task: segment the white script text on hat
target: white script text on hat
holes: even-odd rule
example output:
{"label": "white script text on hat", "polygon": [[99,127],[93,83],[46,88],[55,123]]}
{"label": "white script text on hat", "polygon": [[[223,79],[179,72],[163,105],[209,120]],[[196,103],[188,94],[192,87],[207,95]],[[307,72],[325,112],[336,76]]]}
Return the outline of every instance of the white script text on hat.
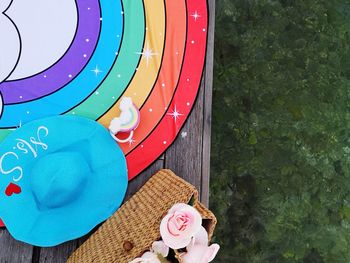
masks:
{"label": "white script text on hat", "polygon": [[20,181],[23,176],[23,168],[19,165],[6,170],[3,169],[4,165],[3,164],[10,158],[14,158],[20,161],[20,154],[32,154],[33,158],[37,158],[39,149],[41,149],[37,147],[41,147],[44,151],[48,149],[48,145],[42,141],[42,137],[46,137],[50,134],[48,128],[44,126],[40,126],[37,130],[36,137],[31,137],[27,140],[22,138],[15,139],[15,146],[13,147],[14,151],[7,152],[0,157],[0,173],[7,175],[10,174],[15,173],[12,180],[16,182]]}

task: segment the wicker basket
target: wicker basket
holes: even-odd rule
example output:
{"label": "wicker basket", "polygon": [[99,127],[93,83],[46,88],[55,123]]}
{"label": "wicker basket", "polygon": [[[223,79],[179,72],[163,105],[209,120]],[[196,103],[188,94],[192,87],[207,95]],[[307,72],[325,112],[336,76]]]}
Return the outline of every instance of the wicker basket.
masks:
{"label": "wicker basket", "polygon": [[203,219],[203,223],[209,234],[209,239],[211,239],[216,223],[216,219],[212,212],[207,209],[198,200],[198,191],[193,186],[182,179],[169,170],[161,170],[156,174],[128,201],[109,219],[80,247],[74,253],[68,260],[69,263],[126,263],[141,255],[150,248],[153,242],[160,239],[160,234],[159,229],[161,220],[172,206],[177,203],[187,203],[194,200],[194,206],[200,213]]}

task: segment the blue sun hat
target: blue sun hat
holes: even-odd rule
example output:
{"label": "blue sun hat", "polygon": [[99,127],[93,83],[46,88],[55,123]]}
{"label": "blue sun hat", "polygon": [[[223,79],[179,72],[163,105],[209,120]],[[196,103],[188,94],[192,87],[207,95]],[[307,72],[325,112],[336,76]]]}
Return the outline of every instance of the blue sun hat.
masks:
{"label": "blue sun hat", "polygon": [[120,148],[111,137],[108,131],[97,122],[84,118],[72,116],[56,116],[28,123],[10,134],[0,145],[0,216],[11,235],[16,239],[33,245],[46,247],[57,245],[66,241],[81,237],[112,215],[121,204],[126,192],[128,182],[125,156]]}

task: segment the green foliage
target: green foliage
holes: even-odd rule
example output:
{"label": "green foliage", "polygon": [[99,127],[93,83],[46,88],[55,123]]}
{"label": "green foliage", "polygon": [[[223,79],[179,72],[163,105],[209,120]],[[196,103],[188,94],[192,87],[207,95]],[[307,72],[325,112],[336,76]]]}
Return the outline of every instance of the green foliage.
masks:
{"label": "green foliage", "polygon": [[215,57],[215,68],[211,195],[211,205],[220,220],[215,239],[223,246],[216,262],[285,262],[327,262],[334,263],[350,261],[350,0],[217,0],[217,15]]}

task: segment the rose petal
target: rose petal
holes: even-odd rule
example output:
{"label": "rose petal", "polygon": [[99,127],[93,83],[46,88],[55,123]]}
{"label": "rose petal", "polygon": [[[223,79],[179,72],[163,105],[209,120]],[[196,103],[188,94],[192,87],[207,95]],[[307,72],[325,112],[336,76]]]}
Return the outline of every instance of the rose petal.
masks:
{"label": "rose petal", "polygon": [[152,244],[152,248],[153,252],[157,254],[161,254],[163,257],[167,257],[169,253],[169,247],[162,241],[157,241]]}
{"label": "rose petal", "polygon": [[168,214],[173,214],[178,211],[182,211],[184,209],[188,206],[189,206],[189,205],[182,203],[176,203],[178,204],[174,204],[170,210],[169,209]]}
{"label": "rose petal", "polygon": [[220,248],[221,247],[217,244],[212,244],[207,250],[205,255],[205,259],[206,257],[207,262],[211,262],[216,256]]}
{"label": "rose petal", "polygon": [[167,215],[162,221],[160,227],[160,231],[163,242],[169,247],[173,249],[178,249],[186,247],[190,242],[191,241],[191,237],[189,238],[179,238],[179,236],[175,236],[169,233],[167,225],[168,224],[168,220],[171,216],[172,215]]}
{"label": "rose petal", "polygon": [[197,228],[198,229],[194,232],[198,232],[200,227],[202,224],[202,218],[199,212],[193,207],[189,205],[183,204],[179,204],[176,206],[180,209],[176,211],[182,214],[181,215],[186,217],[186,218],[190,219],[189,226],[196,226]]}
{"label": "rose petal", "polygon": [[174,249],[185,248],[190,242],[192,237],[196,235],[200,230],[202,222],[201,216],[197,210],[191,206],[184,204],[175,204],[169,211],[167,215],[163,219],[160,226],[160,230],[162,238],[166,245]]}
{"label": "rose petal", "polygon": [[198,211],[192,207],[189,208],[191,209],[182,210],[182,211],[189,221],[186,227],[187,228],[183,230],[183,234],[186,235],[193,236],[200,231],[200,228],[202,224],[202,218]]}
{"label": "rose petal", "polygon": [[182,232],[181,230],[182,224],[180,226],[178,221],[177,223],[177,219],[175,215],[173,215],[173,216],[169,218],[167,228],[168,226],[168,230],[172,235],[177,236]]}
{"label": "rose petal", "polygon": [[202,225],[199,231],[194,237],[194,244],[204,245],[208,245],[209,241],[208,234],[206,230]]}
{"label": "rose petal", "polygon": [[208,263],[212,261],[215,257],[217,254],[220,247],[218,244],[214,244],[209,247],[206,245],[197,245],[189,246],[186,253],[181,254],[180,256],[183,262],[186,263]]}
{"label": "rose petal", "polygon": [[142,256],[142,257],[134,259],[133,261],[129,262],[130,263],[161,263],[161,262],[158,257],[158,256],[151,252],[145,252]]}

